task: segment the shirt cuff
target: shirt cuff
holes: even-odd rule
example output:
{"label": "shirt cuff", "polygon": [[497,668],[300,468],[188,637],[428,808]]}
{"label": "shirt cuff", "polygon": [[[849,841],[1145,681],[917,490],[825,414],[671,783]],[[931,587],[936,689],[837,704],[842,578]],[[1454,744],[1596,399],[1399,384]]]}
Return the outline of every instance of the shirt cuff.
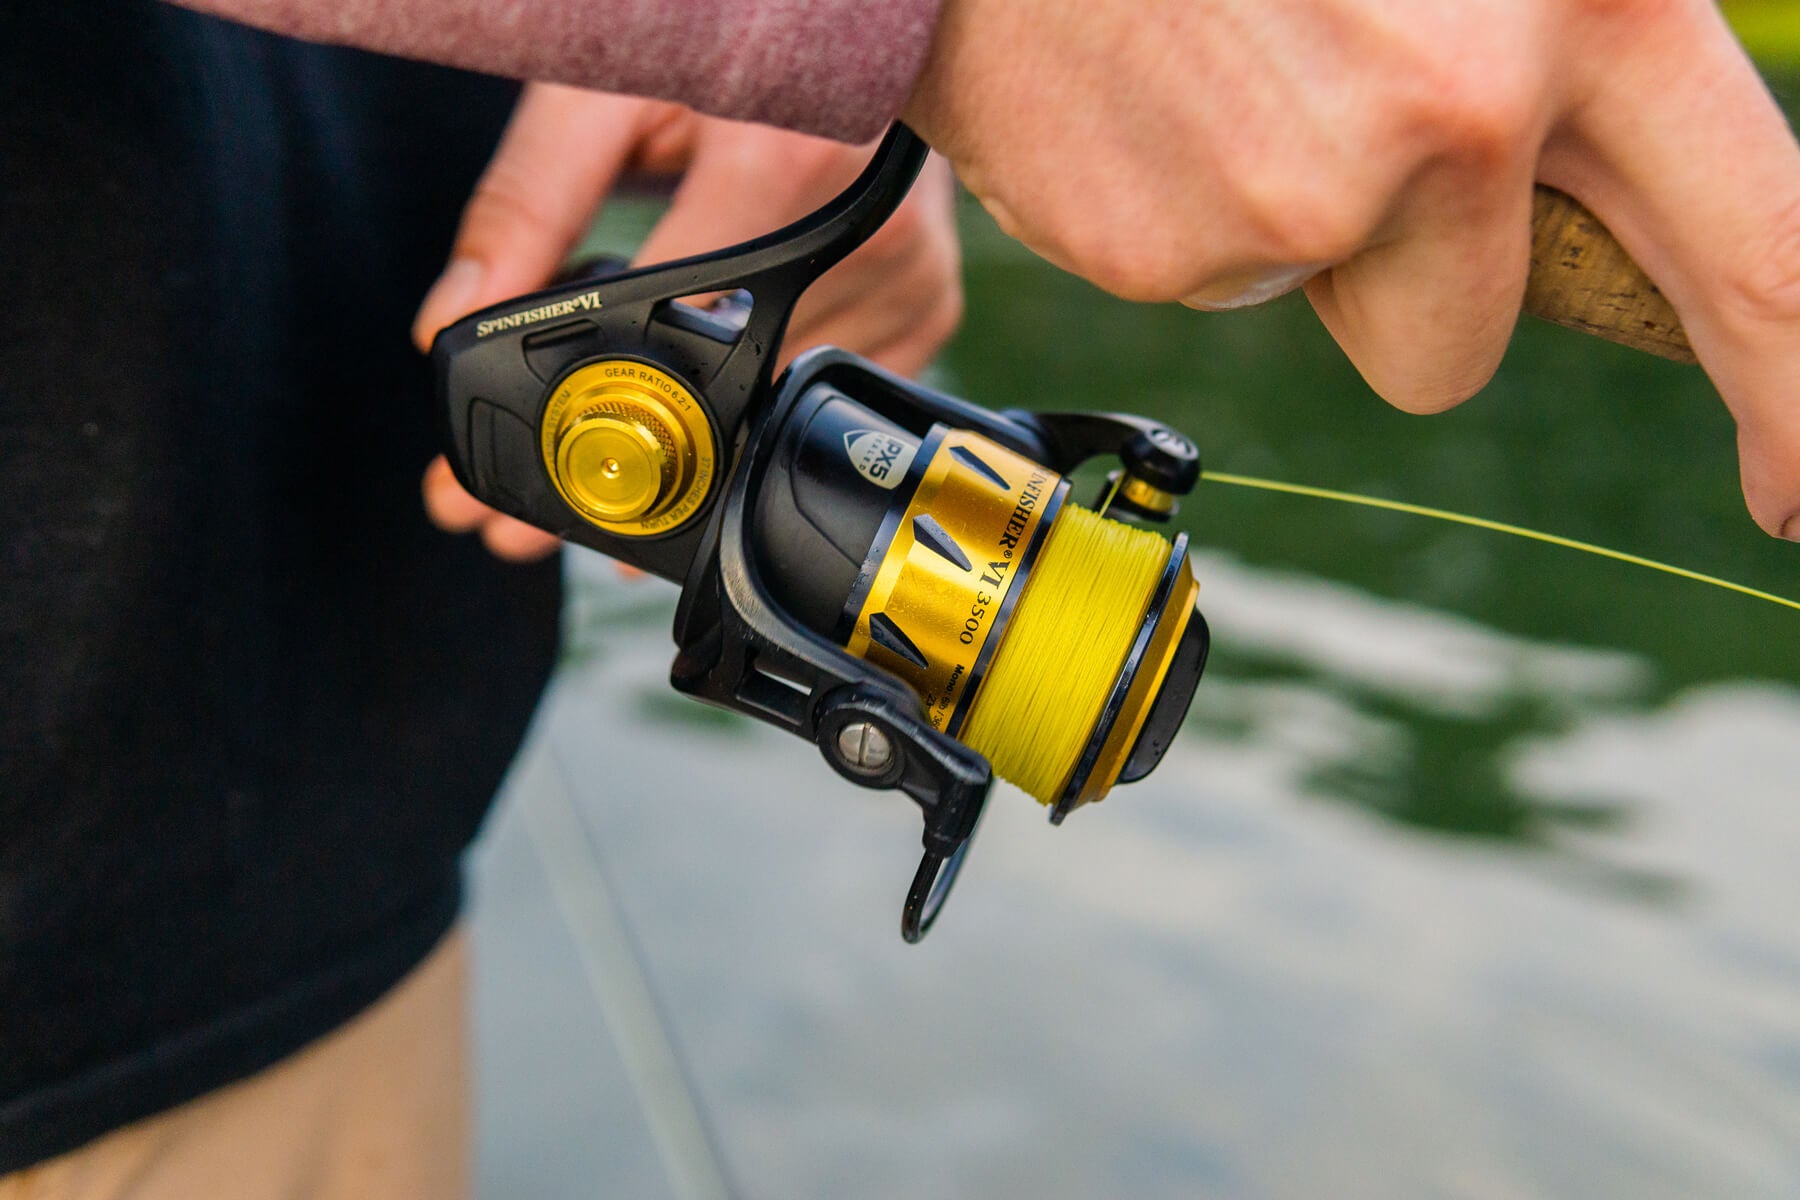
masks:
{"label": "shirt cuff", "polygon": [[694,83],[695,106],[723,115],[809,132],[849,142],[862,142],[877,136],[899,113],[923,68],[943,0],[764,0],[739,6],[731,19],[720,21],[721,53],[712,68]]}
{"label": "shirt cuff", "polygon": [[183,5],[310,40],[347,45],[521,79],[539,79],[678,102],[714,115],[761,122],[851,142],[869,141],[898,114],[923,68],[943,0],[176,0]]}

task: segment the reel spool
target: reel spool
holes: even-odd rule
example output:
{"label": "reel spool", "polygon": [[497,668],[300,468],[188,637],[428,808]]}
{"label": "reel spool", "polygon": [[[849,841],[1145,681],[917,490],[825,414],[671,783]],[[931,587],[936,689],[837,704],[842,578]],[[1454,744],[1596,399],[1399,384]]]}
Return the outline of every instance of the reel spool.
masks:
{"label": "reel spool", "polygon": [[[809,738],[838,773],[864,787],[901,789],[921,808],[924,852],[902,908],[902,936],[915,942],[933,923],[959,871],[997,771],[1050,807],[1052,823],[1156,767],[1180,726],[1205,663],[1209,640],[1183,535],[1170,540],[1110,518],[1113,511],[1163,521],[1200,478],[1198,450],[1177,430],[1130,414],[995,412],[905,381],[839,349],[811,351],[774,381],[773,358],[800,292],[877,229],[903,198],[927,151],[910,132],[896,125],[861,178],[827,207],[780,232],[715,254],[606,278],[585,277],[473,314],[439,334],[432,351],[453,470],[473,495],[501,511],[680,584],[671,683],[679,690]],[[1069,501],[1069,473],[1099,455],[1118,458],[1095,512]],[[678,298],[711,292],[727,300],[703,311]]]}
{"label": "reel spool", "polygon": [[1052,809],[1057,824],[1074,808],[1103,798],[1116,781],[1139,779],[1158,763],[1191,698],[1204,660],[1205,622],[1192,620],[1197,589],[1182,534],[1175,543],[1068,503],[1069,482],[1055,471],[970,430],[935,423],[919,438],[828,385],[819,385],[796,406],[761,492],[752,537],[772,593],[783,607],[857,656],[893,674],[917,692],[931,727],[981,752],[1000,774]]}

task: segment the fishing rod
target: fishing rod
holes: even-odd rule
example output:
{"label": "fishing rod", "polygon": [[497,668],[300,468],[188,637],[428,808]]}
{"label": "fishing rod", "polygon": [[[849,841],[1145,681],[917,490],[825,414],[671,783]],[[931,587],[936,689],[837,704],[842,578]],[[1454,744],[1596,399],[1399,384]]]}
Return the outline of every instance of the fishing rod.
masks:
{"label": "fishing rod", "polygon": [[[901,935],[916,942],[934,923],[961,867],[997,774],[1045,804],[1053,824],[1156,768],[1184,720],[1211,646],[1185,535],[1156,532],[1203,477],[1197,445],[1173,426],[1129,413],[994,411],[906,380],[840,348],[814,349],[774,376],[780,341],[802,291],[876,231],[902,202],[929,150],[908,128],[895,125],[860,178],[825,207],[776,233],[713,253],[599,278],[588,274],[471,314],[438,334],[431,354],[452,469],[471,494],[500,511],[680,585],[671,684],[679,691],[803,736],[850,783],[905,793],[923,816],[923,854],[902,906]],[[1597,221],[1569,197],[1539,189],[1528,311],[1661,356],[1694,361],[1674,310]],[[1097,458],[1116,463],[1090,508],[1071,500],[1071,472]],[[682,300],[702,294],[724,299],[703,307]],[[1215,482],[1270,485],[1214,473]]]}

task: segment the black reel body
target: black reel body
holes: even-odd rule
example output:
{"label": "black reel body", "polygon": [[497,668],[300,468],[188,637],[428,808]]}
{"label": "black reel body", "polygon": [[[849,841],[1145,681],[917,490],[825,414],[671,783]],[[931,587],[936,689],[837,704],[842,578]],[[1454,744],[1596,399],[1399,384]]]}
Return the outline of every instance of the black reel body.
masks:
{"label": "black reel body", "polygon": [[[1183,537],[1129,546],[1145,584],[1105,622],[1118,647],[1061,757],[1043,761],[1026,728],[1013,736],[1013,692],[1031,692],[1033,647],[1057,627],[1019,615],[1033,581],[1079,564],[1081,536],[1117,536],[1120,528],[1066,502],[1069,470],[1093,456],[1118,455],[1106,502],[1157,520],[1198,480],[1198,452],[1180,432],[1129,414],[995,412],[909,382],[840,349],[813,350],[773,381],[770,372],[792,307],[805,287],[877,229],[903,198],[927,151],[915,136],[896,125],[861,178],[825,209],[773,235],[714,254],[601,279],[586,277],[476,313],[441,332],[432,351],[453,470],[472,494],[498,510],[681,584],[671,682],[679,690],[811,739],[838,773],[861,786],[903,790],[924,814],[924,854],[903,908],[902,935],[913,942],[930,926],[953,882],[991,789],[995,769],[974,742],[1019,758],[1047,781],[1035,791],[1054,819],[1153,769],[1175,734],[1204,665],[1208,641]],[[704,309],[680,301],[700,293],[726,296]],[[1028,604],[1046,613],[1057,597],[1046,591]]]}

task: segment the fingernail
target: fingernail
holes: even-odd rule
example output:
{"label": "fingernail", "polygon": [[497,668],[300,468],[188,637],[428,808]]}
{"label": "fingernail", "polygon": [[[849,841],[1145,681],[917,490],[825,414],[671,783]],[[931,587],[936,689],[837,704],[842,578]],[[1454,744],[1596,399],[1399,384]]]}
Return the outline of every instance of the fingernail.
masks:
{"label": "fingernail", "polygon": [[1794,542],[1800,542],[1800,514],[1796,514],[1787,521],[1781,532],[1781,537],[1786,540]]}
{"label": "fingernail", "polygon": [[464,315],[473,308],[485,274],[485,265],[478,260],[465,258],[452,260],[427,294],[419,309],[413,328],[414,339],[422,347],[427,347],[439,329]]}
{"label": "fingernail", "polygon": [[1321,264],[1305,264],[1297,266],[1287,266],[1261,271],[1248,271],[1224,278],[1181,302],[1186,306],[1204,311],[1227,311],[1261,304],[1285,294],[1301,286],[1324,268]]}

